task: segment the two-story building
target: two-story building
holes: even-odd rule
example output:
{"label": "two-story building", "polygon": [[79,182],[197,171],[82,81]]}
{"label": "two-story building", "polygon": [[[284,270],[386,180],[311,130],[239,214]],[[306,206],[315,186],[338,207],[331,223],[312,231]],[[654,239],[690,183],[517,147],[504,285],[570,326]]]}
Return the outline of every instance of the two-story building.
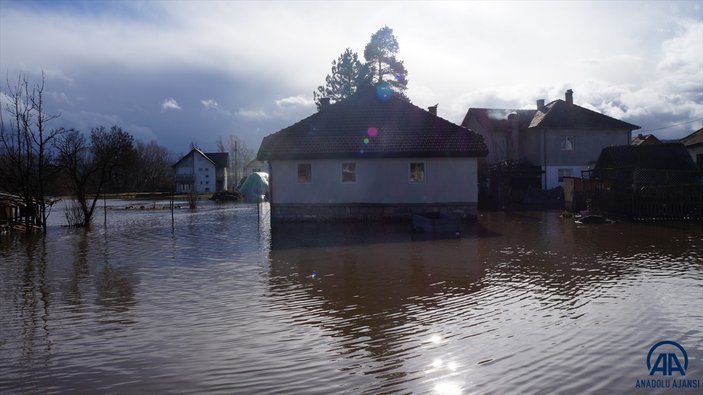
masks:
{"label": "two-story building", "polygon": [[176,189],[176,193],[210,193],[224,191],[228,189],[227,171],[229,159],[229,153],[205,153],[195,147],[189,153],[185,155],[171,167],[175,170]]}
{"label": "two-story building", "polygon": [[489,163],[512,162],[520,162],[540,166],[543,172],[542,179],[542,189],[549,189],[562,185],[564,176],[580,176],[582,170],[586,170],[595,163],[602,149],[614,145],[629,145],[632,139],[632,131],[641,127],[608,116],[574,104],[573,92],[570,88],[565,95],[565,100],[556,100],[546,104],[544,100],[537,100],[537,110],[483,109],[469,109],[462,125],[475,131],[484,137],[487,142],[489,150]]}

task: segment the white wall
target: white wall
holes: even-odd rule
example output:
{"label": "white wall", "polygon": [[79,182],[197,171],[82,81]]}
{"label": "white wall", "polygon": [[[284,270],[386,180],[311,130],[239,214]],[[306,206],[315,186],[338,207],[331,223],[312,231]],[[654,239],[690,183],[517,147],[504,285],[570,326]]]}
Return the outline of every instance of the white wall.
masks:
{"label": "white wall", "polygon": [[697,155],[702,154],[703,154],[703,145],[700,145],[692,147],[687,147],[688,150],[694,162],[701,166],[701,163],[697,163],[696,161],[697,159]]}
{"label": "white wall", "polygon": [[[216,192],[216,170],[213,163],[199,153],[192,153],[188,157],[181,161],[175,169],[176,175],[192,175],[194,192],[201,193]],[[181,188],[181,183],[177,183],[177,193],[190,192]]]}
{"label": "white wall", "polygon": [[[352,159],[281,161],[271,161],[271,172],[272,200],[274,204],[305,203],[439,203],[460,202],[477,203],[477,171],[476,158],[424,158],[410,159],[406,158],[374,159],[358,158]],[[425,162],[425,183],[409,183],[409,162]],[[342,162],[356,162],[356,183],[342,183],[341,178],[341,166]],[[297,163],[312,163],[312,183],[299,183],[297,177]]]}
{"label": "white wall", "polygon": [[[544,177],[546,177],[546,189],[550,189],[554,188],[558,186],[563,186],[563,182],[558,182],[558,175],[559,169],[567,168],[571,169],[571,177],[581,177],[581,170],[587,170],[590,166],[574,166],[560,165],[558,166],[547,166],[546,168],[542,167],[545,171]],[[542,184],[544,188],[544,180]]]}
{"label": "white wall", "polygon": [[194,171],[195,179],[194,177],[195,188],[196,192],[200,193],[211,192],[216,192],[216,170],[212,162],[199,154],[195,155]]}
{"label": "white wall", "polygon": [[[586,166],[597,160],[602,149],[609,146],[622,145],[629,145],[631,132],[626,130],[584,130],[552,129],[545,131],[536,129],[529,130],[521,136],[522,155],[533,164],[540,165],[569,167],[570,166]],[[561,150],[561,139],[566,136],[574,137],[574,150]]]}

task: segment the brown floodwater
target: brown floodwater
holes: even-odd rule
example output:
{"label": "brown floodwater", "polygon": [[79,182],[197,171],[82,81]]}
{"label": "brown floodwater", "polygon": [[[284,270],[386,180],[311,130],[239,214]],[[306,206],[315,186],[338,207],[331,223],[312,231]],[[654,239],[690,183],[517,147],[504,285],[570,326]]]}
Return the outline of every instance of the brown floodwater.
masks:
{"label": "brown floodwater", "polygon": [[[0,393],[281,393],[374,393],[460,394],[511,393],[652,393],[652,389],[636,389],[637,380],[698,379],[699,387],[684,393],[700,393],[703,369],[703,229],[700,223],[628,223],[579,225],[555,212],[481,213],[477,223],[466,224],[460,236],[411,234],[408,224],[283,224],[270,228],[264,205],[261,219],[254,205],[218,205],[203,201],[197,210],[176,209],[173,221],[169,210],[121,209],[135,202],[111,201],[105,227],[101,211],[91,231],[65,228],[60,207],[53,215],[47,236],[0,236]],[[675,341],[685,349],[688,359],[685,377],[651,375],[646,362],[651,346],[662,340]],[[674,388],[659,388],[653,392],[674,393]]]}

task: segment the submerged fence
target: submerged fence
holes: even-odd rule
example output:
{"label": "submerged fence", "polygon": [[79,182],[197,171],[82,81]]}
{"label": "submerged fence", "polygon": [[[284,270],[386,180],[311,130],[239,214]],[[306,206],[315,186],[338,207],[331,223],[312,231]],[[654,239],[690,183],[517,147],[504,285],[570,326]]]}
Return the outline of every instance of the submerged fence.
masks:
{"label": "submerged fence", "polygon": [[577,212],[585,209],[610,215],[644,221],[671,220],[703,220],[703,174],[696,172],[638,169],[631,170],[629,174],[621,169],[607,169],[609,171],[591,175],[598,177],[593,179],[577,178],[565,179],[565,193],[566,209]]}

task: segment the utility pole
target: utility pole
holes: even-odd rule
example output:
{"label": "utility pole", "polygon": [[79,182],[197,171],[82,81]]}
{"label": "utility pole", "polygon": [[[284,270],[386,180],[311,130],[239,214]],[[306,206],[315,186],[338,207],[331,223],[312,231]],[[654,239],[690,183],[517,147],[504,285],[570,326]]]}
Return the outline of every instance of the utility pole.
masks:
{"label": "utility pole", "polygon": [[235,181],[234,179],[235,187],[237,186],[239,181],[238,168],[238,142],[239,141],[235,140],[234,145],[234,169],[235,167],[234,175]]}

